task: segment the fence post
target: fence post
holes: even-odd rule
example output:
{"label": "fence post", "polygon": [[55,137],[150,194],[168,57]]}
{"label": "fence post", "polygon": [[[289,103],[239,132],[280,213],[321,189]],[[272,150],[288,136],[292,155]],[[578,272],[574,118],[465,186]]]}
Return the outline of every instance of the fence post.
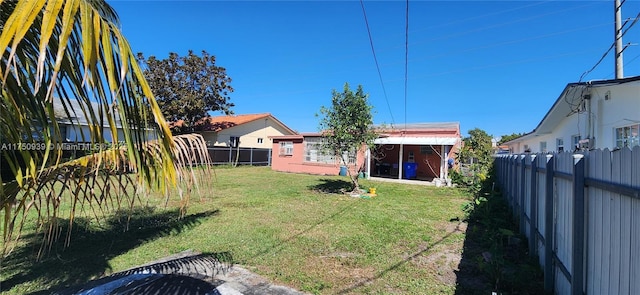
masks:
{"label": "fence post", "polygon": [[525,197],[525,186],[526,164],[526,155],[522,155],[520,158],[520,165],[521,165],[519,173],[520,177],[519,178],[520,180],[518,184],[520,189],[519,190],[519,207],[520,233],[526,234],[525,225],[526,227],[526,216]]}
{"label": "fence post", "polygon": [[514,185],[514,168],[515,164],[514,159],[517,156],[511,156],[508,161],[508,170],[509,178],[508,176],[509,181],[507,186],[508,190],[506,194],[511,211],[515,210],[515,205],[513,201],[512,193]]}
{"label": "fence post", "polygon": [[547,294],[552,294],[554,287],[554,278],[553,255],[553,237],[554,233],[553,226],[554,206],[553,201],[554,197],[553,192],[554,184],[554,160],[553,155],[546,155],[546,162],[545,187],[545,234],[544,232],[545,239],[544,254],[545,252],[544,265],[544,289]]}
{"label": "fence post", "polygon": [[530,257],[534,257],[537,252],[537,184],[537,166],[536,155],[531,155],[531,178],[530,182],[531,186],[530,191],[530,224],[529,253]]}
{"label": "fence post", "polygon": [[270,149],[272,148],[268,149],[268,166],[271,166],[271,159],[272,153],[272,149]]}
{"label": "fence post", "polygon": [[253,166],[253,158],[254,148],[250,148],[250,165]]}
{"label": "fence post", "polygon": [[583,294],[583,279],[584,273],[583,268],[585,227],[584,229],[585,211],[585,202],[584,198],[585,184],[585,172],[584,155],[580,154],[573,155],[574,162],[573,169],[573,193],[574,197],[573,218],[573,248],[572,259],[571,282],[572,295],[579,295]]}

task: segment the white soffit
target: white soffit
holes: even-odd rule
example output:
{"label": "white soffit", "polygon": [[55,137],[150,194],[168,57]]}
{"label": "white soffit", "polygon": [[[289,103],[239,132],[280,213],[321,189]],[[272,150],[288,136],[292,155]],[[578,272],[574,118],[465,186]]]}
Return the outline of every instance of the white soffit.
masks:
{"label": "white soffit", "polygon": [[455,137],[386,137],[382,138],[378,138],[374,140],[374,144],[394,144],[417,145],[454,145],[458,142],[459,138]]}

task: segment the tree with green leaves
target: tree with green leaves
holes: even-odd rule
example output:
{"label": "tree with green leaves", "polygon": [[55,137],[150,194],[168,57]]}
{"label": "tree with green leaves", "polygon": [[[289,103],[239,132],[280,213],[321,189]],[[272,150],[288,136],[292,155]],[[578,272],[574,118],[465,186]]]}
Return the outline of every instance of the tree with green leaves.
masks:
{"label": "tree with green leaves", "polygon": [[[109,211],[129,208],[150,188],[165,192],[181,183],[190,183],[190,174],[182,170],[192,158],[189,153],[194,151],[206,153],[206,145],[201,137],[193,136],[173,137],[159,107],[127,41],[121,33],[118,16],[104,0],[53,1],[12,0],[0,2],[0,141],[6,148],[1,150],[0,207],[2,211],[3,255],[8,255],[11,245],[16,245],[25,221],[36,222],[33,227],[49,231],[44,238],[53,239],[59,238],[57,222],[62,218],[61,205],[66,208],[68,223],[72,224],[75,216],[97,216]],[[60,119],[73,123],[79,129],[78,111],[86,118],[90,131],[86,139],[94,148],[87,155],[74,159],[64,159]],[[182,209],[186,208],[187,197],[180,191]],[[54,107],[54,101],[60,101],[63,111]]]}
{"label": "tree with green leaves", "polygon": [[[368,103],[368,94],[364,93],[362,86],[358,85],[357,89],[354,93],[350,88],[348,83],[345,83],[343,91],[339,92],[334,89],[332,92],[332,101],[330,107],[322,106],[320,110],[322,117],[319,124],[319,128],[323,134],[323,149],[328,152],[340,158],[340,163],[344,166],[349,166],[349,155],[356,153],[369,146],[372,146],[377,134],[373,126],[373,115],[372,111],[373,107]],[[346,169],[353,185],[353,191],[359,191],[358,174],[352,175],[350,170]]]}
{"label": "tree with green leaves", "polygon": [[461,171],[452,175],[453,181],[460,184],[479,184],[486,179],[493,163],[492,152],[492,137],[483,130],[476,127],[475,129],[468,131],[469,136],[463,139],[463,145],[457,156],[458,161],[461,165]]}
{"label": "tree with green leaves", "polygon": [[203,50],[201,56],[196,55],[190,50],[187,56],[180,57],[177,53],[171,52],[168,58],[160,60],[153,55],[146,59],[142,53],[138,53],[137,59],[140,64],[144,66],[144,74],[163,114],[166,119],[172,122],[183,121],[182,129],[177,132],[193,132],[197,121],[208,116],[209,112],[220,111],[227,115],[233,113],[231,109],[234,105],[230,100],[229,94],[234,91],[231,85],[231,78],[227,75],[225,67],[216,66],[216,58]]}
{"label": "tree with green leaves", "polygon": [[498,145],[500,145],[504,143],[518,138],[523,136],[525,134],[521,133],[513,133],[509,135],[505,135],[501,136],[500,141],[499,139]]}

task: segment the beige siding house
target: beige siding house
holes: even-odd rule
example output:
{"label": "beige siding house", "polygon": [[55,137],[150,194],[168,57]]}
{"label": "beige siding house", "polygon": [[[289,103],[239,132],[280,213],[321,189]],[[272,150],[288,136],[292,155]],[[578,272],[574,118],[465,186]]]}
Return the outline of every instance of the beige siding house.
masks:
{"label": "beige siding house", "polygon": [[196,129],[204,138],[209,146],[216,147],[231,147],[252,148],[269,149],[273,146],[271,137],[275,136],[292,135],[297,133],[288,127],[269,113],[263,113],[261,114],[252,114],[221,116],[211,117],[205,118],[196,124]]}

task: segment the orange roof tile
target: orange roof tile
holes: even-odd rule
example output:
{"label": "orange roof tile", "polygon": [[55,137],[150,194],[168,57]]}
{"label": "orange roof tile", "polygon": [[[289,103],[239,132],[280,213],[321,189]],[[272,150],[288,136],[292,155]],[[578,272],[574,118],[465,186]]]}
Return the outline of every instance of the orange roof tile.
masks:
{"label": "orange roof tile", "polygon": [[[218,132],[225,129],[257,120],[270,117],[279,124],[288,130],[293,134],[297,133],[292,130],[274,117],[269,113],[261,113],[259,114],[228,115],[224,116],[206,117],[201,119],[194,126],[197,131],[211,131]],[[178,121],[169,123],[170,128],[183,127],[184,123],[183,119]]]}
{"label": "orange roof tile", "polygon": [[255,114],[233,115],[210,117],[204,118],[195,124],[197,125],[201,131],[213,131],[217,132],[231,127],[247,123],[256,120],[269,117],[272,114],[268,113],[263,113],[259,114]]}

